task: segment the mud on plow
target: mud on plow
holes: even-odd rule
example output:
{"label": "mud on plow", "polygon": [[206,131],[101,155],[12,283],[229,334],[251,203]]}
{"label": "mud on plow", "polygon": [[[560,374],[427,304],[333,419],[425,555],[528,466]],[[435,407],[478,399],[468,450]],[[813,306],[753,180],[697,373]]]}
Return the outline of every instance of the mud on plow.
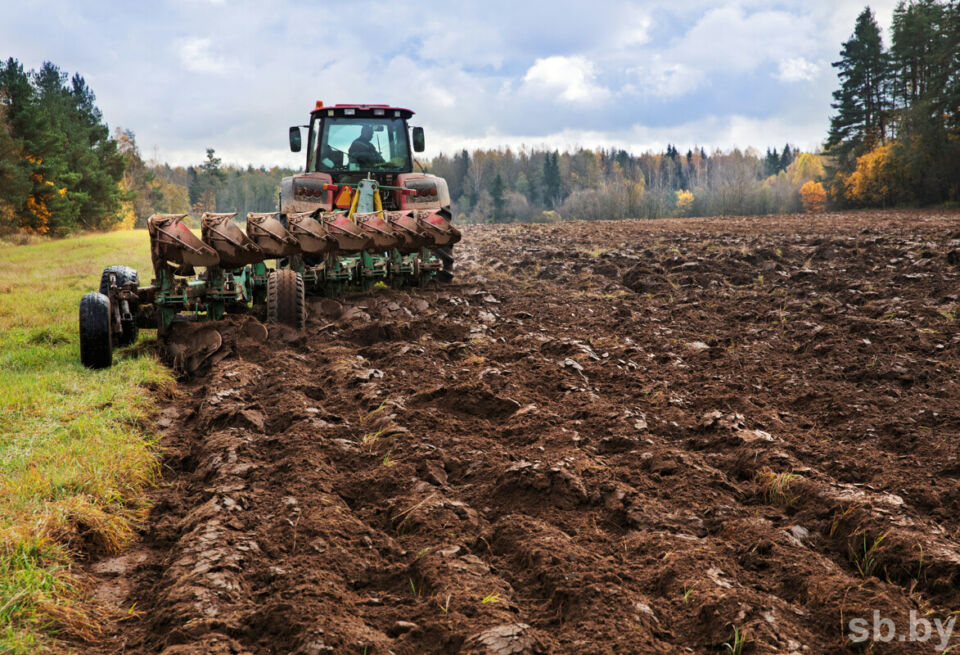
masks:
{"label": "mud on plow", "polygon": [[[103,271],[98,292],[84,294],[80,306],[80,343],[82,364],[92,368],[110,367],[114,347],[133,344],[140,328],[157,329],[162,340],[168,337],[176,323],[218,320],[231,313],[254,313],[258,318],[302,330],[306,322],[306,294],[334,297],[346,292],[368,290],[378,283],[395,288],[422,286],[450,271],[451,247],[462,238],[445,213],[426,210],[386,211],[381,207],[379,182],[368,177],[354,184],[328,185],[346,189],[352,199],[349,210],[290,213],[249,213],[245,232],[236,221],[236,213],[203,213],[199,238],[182,222],[187,214],[154,214],[148,223],[154,277],[149,285],[141,286],[137,271],[125,266],[111,266]],[[218,337],[208,331],[188,344],[173,344],[170,351],[187,358],[219,347]],[[386,188],[403,193],[411,190]]]}

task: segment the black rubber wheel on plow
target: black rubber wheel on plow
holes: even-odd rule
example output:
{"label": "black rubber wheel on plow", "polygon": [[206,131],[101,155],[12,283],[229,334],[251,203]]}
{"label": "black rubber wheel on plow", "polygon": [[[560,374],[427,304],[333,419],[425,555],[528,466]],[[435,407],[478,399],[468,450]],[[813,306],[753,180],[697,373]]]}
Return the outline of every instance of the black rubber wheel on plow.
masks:
{"label": "black rubber wheel on plow", "polygon": [[304,283],[301,274],[289,269],[284,269],[272,272],[268,275],[267,284],[267,296],[266,301],[268,322],[281,323],[297,329],[304,329],[306,316]]}
{"label": "black rubber wheel on plow", "polygon": [[104,295],[108,295],[109,289],[109,276],[111,273],[115,274],[117,287],[121,287],[128,282],[133,282],[139,286],[139,279],[137,271],[127,266],[120,265],[108,266],[103,270],[100,281],[99,292]]}
{"label": "black rubber wheel on plow", "polygon": [[455,266],[452,246],[443,246],[435,249],[434,252],[440,258],[443,263],[443,269],[437,273],[437,279],[442,282],[452,282],[454,275],[453,271]]}
{"label": "black rubber wheel on plow", "polygon": [[107,368],[111,366],[113,345],[112,340],[110,300],[106,295],[99,293],[89,293],[82,296],[79,312],[79,328],[81,359],[84,366],[95,369]]}
{"label": "black rubber wheel on plow", "polygon": [[[112,272],[116,276],[116,286],[121,287],[128,283],[132,283],[139,288],[139,278],[137,270],[121,265],[114,265],[103,270],[101,277],[99,291],[103,296],[109,296],[110,281],[109,277]],[[127,320],[121,319],[121,333],[117,341],[117,346],[127,346],[136,342],[139,330],[136,320],[136,308],[132,307],[132,317]]]}

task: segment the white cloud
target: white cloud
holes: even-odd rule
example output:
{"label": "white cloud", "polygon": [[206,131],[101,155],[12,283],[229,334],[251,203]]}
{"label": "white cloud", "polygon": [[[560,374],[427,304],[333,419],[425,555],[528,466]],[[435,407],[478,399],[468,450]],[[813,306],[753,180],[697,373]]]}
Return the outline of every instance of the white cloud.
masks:
{"label": "white cloud", "polygon": [[596,83],[596,66],[583,56],[551,56],[536,60],[534,64],[527,72],[524,78],[524,85],[535,92],[542,92],[556,96],[565,101],[572,103],[595,104],[602,102],[610,97],[610,91]]}
{"label": "white cloud", "polygon": [[786,11],[770,10],[747,13],[739,6],[735,4],[713,9],[702,16],[690,31],[686,33],[673,51],[680,61],[698,61],[705,69],[732,72],[745,72],[753,70],[766,61],[777,60],[785,53],[805,53],[816,47],[817,42],[814,36],[817,27],[809,16]]}
{"label": "white cloud", "polygon": [[208,38],[193,37],[180,40],[178,53],[181,63],[186,70],[198,73],[223,74],[228,71],[228,65],[224,59],[211,53],[212,41]]}
{"label": "white cloud", "polygon": [[684,95],[696,89],[705,76],[704,72],[682,63],[666,64],[661,56],[655,55],[646,65],[630,69],[626,72],[634,76],[638,83],[640,88],[658,98],[672,98]]}
{"label": "white cloud", "polygon": [[617,24],[613,25],[613,35],[611,41],[614,47],[625,48],[633,48],[647,43],[650,39],[650,29],[653,23],[650,17],[647,13],[633,9],[630,13],[623,17]]}
{"label": "white cloud", "polygon": [[780,62],[781,72],[795,76],[791,80],[806,79],[816,73],[815,66],[800,55],[784,60],[783,52],[800,53],[817,52],[817,24],[812,16],[781,10],[748,11],[739,3],[709,8],[700,16],[689,30],[676,38],[668,48],[649,53],[638,66],[630,67],[628,72],[635,75],[640,87],[655,96],[668,99],[691,93],[712,77],[736,74],[747,74],[770,62]]}
{"label": "white cloud", "polygon": [[812,81],[820,71],[820,65],[808,61],[802,57],[780,59],[777,78],[785,82]]}

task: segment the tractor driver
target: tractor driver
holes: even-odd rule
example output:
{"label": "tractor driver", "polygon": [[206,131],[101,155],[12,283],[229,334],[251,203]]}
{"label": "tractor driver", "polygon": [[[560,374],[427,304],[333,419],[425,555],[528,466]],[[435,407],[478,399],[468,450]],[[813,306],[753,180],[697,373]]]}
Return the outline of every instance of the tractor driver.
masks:
{"label": "tractor driver", "polygon": [[372,143],[374,130],[372,125],[363,125],[360,136],[354,140],[349,149],[349,155],[352,161],[356,162],[359,166],[372,166],[384,162],[379,150]]}

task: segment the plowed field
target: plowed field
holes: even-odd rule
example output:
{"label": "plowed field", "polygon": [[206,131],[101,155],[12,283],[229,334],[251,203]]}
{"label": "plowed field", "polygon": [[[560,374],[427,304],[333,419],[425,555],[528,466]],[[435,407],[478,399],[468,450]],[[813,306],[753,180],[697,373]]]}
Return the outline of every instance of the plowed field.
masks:
{"label": "plowed field", "polygon": [[92,560],[88,568],[99,598],[133,610],[84,651],[132,654],[349,654],[720,653],[736,649],[735,632],[745,635],[741,653],[931,653],[940,640],[852,643],[848,621],[880,614],[906,633],[910,614],[945,621],[960,605],[960,330],[960,213],[878,212],[819,215],[467,227],[454,284],[409,291],[380,290],[335,301],[311,299],[307,331],[297,332],[238,316],[218,325],[224,347],[187,380],[157,419],[164,435],[163,483],[153,493],[153,508],[137,546],[120,556]]}

